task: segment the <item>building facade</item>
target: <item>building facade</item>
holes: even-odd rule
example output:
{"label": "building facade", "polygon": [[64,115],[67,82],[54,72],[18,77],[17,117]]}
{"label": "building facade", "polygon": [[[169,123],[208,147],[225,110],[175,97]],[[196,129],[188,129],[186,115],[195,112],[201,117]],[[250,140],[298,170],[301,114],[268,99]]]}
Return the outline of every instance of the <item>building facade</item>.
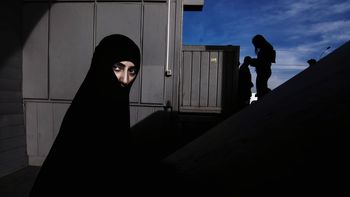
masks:
{"label": "building facade", "polygon": [[117,33],[126,35],[135,41],[140,48],[142,55],[141,70],[132,88],[130,96],[130,112],[131,126],[135,125],[157,111],[174,111],[180,113],[220,113],[232,107],[235,101],[236,81],[239,53],[239,47],[235,46],[214,47],[206,46],[182,46],[182,27],[184,10],[202,10],[204,0],[147,0],[81,1],[77,0],[53,1],[26,0],[15,1],[4,7],[3,13],[12,20],[0,22],[7,24],[8,30],[1,33],[3,37],[13,37],[9,43],[13,47],[0,58],[2,67],[0,74],[1,86],[1,115],[0,156],[0,177],[27,165],[41,165],[45,158],[59,130],[62,119],[89,68],[94,48],[102,38],[108,35]]}

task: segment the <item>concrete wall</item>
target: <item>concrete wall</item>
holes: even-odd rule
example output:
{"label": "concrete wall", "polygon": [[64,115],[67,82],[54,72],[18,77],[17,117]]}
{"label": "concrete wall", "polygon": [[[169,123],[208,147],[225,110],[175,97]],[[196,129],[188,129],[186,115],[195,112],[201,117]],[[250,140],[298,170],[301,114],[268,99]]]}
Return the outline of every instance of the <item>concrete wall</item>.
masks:
{"label": "concrete wall", "polygon": [[21,45],[21,2],[19,0],[0,2],[0,86],[0,177],[20,169],[27,165],[26,142],[23,111],[21,85],[22,62]]}

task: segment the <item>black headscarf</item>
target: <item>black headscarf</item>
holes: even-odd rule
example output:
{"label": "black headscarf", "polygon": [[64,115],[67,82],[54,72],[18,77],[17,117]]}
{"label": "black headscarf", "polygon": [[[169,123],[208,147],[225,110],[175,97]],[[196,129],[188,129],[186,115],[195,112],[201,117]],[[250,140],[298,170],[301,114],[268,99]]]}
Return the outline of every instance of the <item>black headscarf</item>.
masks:
{"label": "black headscarf", "polygon": [[[113,123],[118,122],[119,127],[129,128],[129,95],[130,89],[134,81],[129,84],[125,87],[122,87],[115,75],[112,69],[112,66],[117,63],[123,61],[130,61],[134,63],[136,72],[138,73],[140,68],[140,52],[138,47],[132,40],[127,37],[122,35],[116,34],[105,37],[96,48],[93,56],[91,66],[83,83],[79,89],[71,105],[77,105],[80,112],[81,111],[85,111],[85,106],[90,112],[91,109],[97,112],[110,112],[108,116],[109,117],[113,118]],[[102,118],[95,113],[96,118]],[[84,109],[79,109],[80,107],[84,107]]]}
{"label": "black headscarf", "polygon": [[[35,183],[32,189],[31,196],[52,196],[82,194],[90,194],[98,192],[107,193],[113,191],[118,191],[116,181],[126,181],[128,168],[126,169],[130,161],[130,141],[129,94],[132,82],[127,87],[122,87],[114,73],[112,66],[117,63],[123,61],[130,61],[134,63],[137,74],[140,68],[140,51],[137,45],[129,38],[122,35],[114,34],[104,38],[95,49],[90,68],[83,82],[75,96],[62,122],[59,133],[47,157],[42,166]],[[110,179],[116,180],[111,182]]]}

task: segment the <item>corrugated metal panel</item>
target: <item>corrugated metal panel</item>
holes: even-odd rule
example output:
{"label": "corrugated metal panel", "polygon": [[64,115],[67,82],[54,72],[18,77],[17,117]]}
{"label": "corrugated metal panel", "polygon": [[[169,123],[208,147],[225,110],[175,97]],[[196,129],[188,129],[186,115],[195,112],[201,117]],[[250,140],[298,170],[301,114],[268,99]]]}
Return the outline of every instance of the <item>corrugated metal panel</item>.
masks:
{"label": "corrugated metal panel", "polygon": [[[209,85],[208,98],[209,96],[208,102],[208,106],[211,107],[222,107],[217,105],[217,100],[220,99],[221,99],[221,95],[218,95],[218,87],[220,83],[218,73],[218,69],[223,65],[218,65],[218,52],[210,52],[210,56],[209,73]],[[196,77],[200,77],[202,76],[198,76]]]}
{"label": "corrugated metal panel", "polygon": [[180,72],[181,79],[180,82],[180,111],[185,112],[204,112],[213,113],[211,112],[219,113],[223,111],[223,106],[229,107],[230,103],[223,103],[223,98],[228,96],[231,98],[224,98],[230,100],[233,106],[234,104],[236,86],[235,81],[237,77],[235,74],[238,67],[238,54],[239,48],[232,46],[183,46],[183,60]]}
{"label": "corrugated metal panel", "polygon": [[37,104],[35,103],[26,103],[25,105],[25,109],[26,129],[27,149],[27,153],[29,157],[38,155],[38,136],[37,132],[38,130],[37,111]]}
{"label": "corrugated metal panel", "polygon": [[27,152],[30,158],[29,163],[31,165],[41,165],[46,156],[49,151],[58,132],[65,113],[69,106],[69,103],[33,102],[25,102],[26,120],[27,142]]}
{"label": "corrugated metal panel", "polygon": [[[191,97],[191,106],[199,106],[200,84],[200,77],[192,76],[191,81],[191,93],[190,91]],[[191,71],[192,75],[195,75],[196,73],[200,73],[201,56],[200,52],[193,52],[192,57],[192,66]]]}
{"label": "corrugated metal panel", "polygon": [[182,67],[180,72],[181,76],[181,85],[180,83],[181,91],[181,97],[180,106],[183,107],[189,106],[191,105],[190,101],[191,89],[191,83],[192,72],[191,74],[192,68],[191,70],[192,64],[192,54],[193,53],[184,51],[183,56],[183,60]]}
{"label": "corrugated metal panel", "polygon": [[38,155],[41,156],[45,157],[48,153],[53,143],[53,121],[52,104],[50,103],[38,103],[37,106],[37,119],[38,125],[37,129],[38,139]]}
{"label": "corrugated metal panel", "polygon": [[71,104],[65,103],[53,103],[53,135],[53,139],[55,139],[58,133],[62,122],[65,114],[68,109],[70,105]]}
{"label": "corrugated metal panel", "polygon": [[209,94],[208,96],[209,86],[209,68],[210,52],[201,52],[201,69],[200,74],[201,78],[200,83],[200,99],[199,106],[202,107],[206,107],[208,106]]}

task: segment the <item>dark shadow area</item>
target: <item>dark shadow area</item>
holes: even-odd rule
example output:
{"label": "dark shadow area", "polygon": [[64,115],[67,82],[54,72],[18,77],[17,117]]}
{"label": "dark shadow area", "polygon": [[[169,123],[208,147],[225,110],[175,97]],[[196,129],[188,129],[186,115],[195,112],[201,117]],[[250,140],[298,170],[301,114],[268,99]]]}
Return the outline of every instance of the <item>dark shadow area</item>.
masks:
{"label": "dark shadow area", "polygon": [[175,168],[180,175],[185,188],[181,188],[183,194],[201,196],[321,196],[341,196],[348,192],[347,185],[347,180],[348,163],[346,158],[348,147],[346,132],[350,125],[348,111],[350,102],[348,95],[350,94],[348,73],[349,69],[348,62],[350,43],[348,43],[320,61],[316,67],[311,67],[302,72],[266,96],[262,100],[231,117],[188,145],[169,156],[164,161]]}
{"label": "dark shadow area", "polygon": [[[49,2],[41,2],[40,5],[48,5],[42,9],[38,9],[28,14],[32,17],[25,18],[23,12],[27,3],[21,0],[14,0],[1,2],[0,15],[0,41],[1,39],[0,56],[0,108],[4,110],[0,112],[1,119],[0,126],[0,144],[5,140],[9,140],[10,139],[15,142],[11,147],[4,146],[0,154],[1,161],[0,168],[0,177],[22,168],[28,165],[25,142],[26,140],[26,136],[24,122],[22,82],[22,64],[23,60],[22,53],[22,48],[25,44],[30,34],[42,17],[49,9]],[[37,5],[40,3],[37,3],[30,2],[30,4]],[[24,24],[24,20],[26,20],[25,26]]]}
{"label": "dark shadow area", "polygon": [[[27,40],[27,39],[33,30],[37,25],[45,14],[49,12],[51,5],[56,1],[51,1],[51,3],[47,2],[22,2],[21,7],[21,11],[23,14],[21,14],[22,18],[21,20],[24,20],[25,22],[26,23],[22,22],[23,26],[22,31],[22,41],[23,47]],[[27,18],[24,14],[31,16]],[[29,6],[31,6],[30,13],[29,10]]]}
{"label": "dark shadow area", "polygon": [[8,174],[24,167],[27,165],[26,146],[25,148],[26,135],[24,127],[24,118],[22,98],[22,69],[21,28],[21,13],[22,3],[18,0],[1,2],[0,13],[0,40],[1,44],[0,51],[0,128],[0,177]]}
{"label": "dark shadow area", "polygon": [[203,6],[189,5],[185,5],[184,7],[184,11],[202,11],[203,10]]}
{"label": "dark shadow area", "polygon": [[21,1],[6,1],[1,3],[0,22],[1,28],[0,37],[1,43],[0,54],[0,72],[6,65],[7,60],[15,55],[21,58],[21,42],[20,44],[21,38],[21,10]]}
{"label": "dark shadow area", "polygon": [[181,134],[177,131],[179,131],[180,125],[178,122],[178,115],[174,112],[161,111],[157,111],[136,124],[131,128],[132,138],[132,145],[138,153],[144,157],[148,159],[157,160],[164,157],[177,149],[180,145],[180,141]]}
{"label": "dark shadow area", "polygon": [[25,197],[29,196],[29,193],[36,177],[39,171],[40,167],[30,166],[29,166],[13,173],[9,175],[5,176],[0,179],[0,196],[3,197]]}
{"label": "dark shadow area", "polygon": [[235,51],[229,51],[223,52],[223,60],[222,90],[223,94],[222,95],[222,114],[226,117],[228,117],[237,111],[238,107],[238,68],[239,64],[238,59],[240,58],[235,58],[235,56],[239,56],[239,50]]}
{"label": "dark shadow area", "polygon": [[217,114],[195,113],[182,113],[166,111],[157,111],[136,124],[131,129],[133,142],[133,146],[138,153],[146,160],[158,161],[164,158],[198,137],[216,125],[221,121],[222,117]]}
{"label": "dark shadow area", "polygon": [[238,92],[237,90],[238,102],[237,111],[249,106],[252,95],[252,91],[251,90],[254,86],[253,82],[252,81],[251,73],[250,71],[248,62],[251,58],[248,56],[247,55],[244,59],[244,62],[240,65],[239,69],[238,78]]}
{"label": "dark shadow area", "polygon": [[179,149],[202,135],[207,131],[217,125],[223,118],[217,114],[197,113],[182,113],[167,111],[157,111],[139,122],[131,128],[132,138],[133,153],[132,157],[134,158],[132,169],[136,169],[132,172],[135,177],[134,186],[140,191],[132,191],[137,195],[151,194],[157,196],[173,196],[175,197],[183,195],[183,188],[192,189],[192,187],[187,185],[183,185],[184,181],[181,174],[177,174],[176,170],[173,166],[163,163],[162,160],[175,152]]}
{"label": "dark shadow area", "polygon": [[30,34],[42,17],[50,8],[50,3],[46,2],[30,2],[30,4],[43,5],[47,6],[37,6],[38,9],[35,10],[35,12],[28,13],[31,17],[29,21],[26,17],[26,26],[22,28],[23,20],[23,16],[22,12],[25,8],[28,3],[24,2],[20,0],[14,0],[12,1],[5,1],[1,3],[2,9],[1,7],[2,12],[0,13],[1,35],[0,37],[2,45],[0,49],[0,66],[3,67],[7,59],[11,57],[16,53],[20,53],[21,57],[21,50]]}

